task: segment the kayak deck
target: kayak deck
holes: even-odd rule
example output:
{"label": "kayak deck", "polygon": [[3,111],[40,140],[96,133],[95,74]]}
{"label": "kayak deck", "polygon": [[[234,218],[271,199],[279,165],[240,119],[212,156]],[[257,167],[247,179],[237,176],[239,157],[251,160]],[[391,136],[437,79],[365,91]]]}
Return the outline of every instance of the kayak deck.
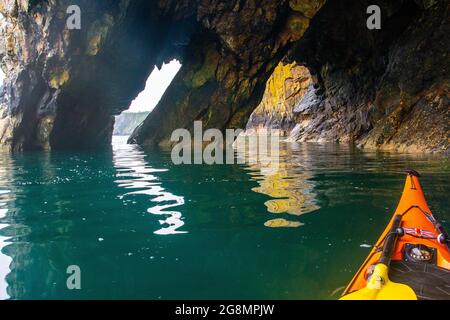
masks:
{"label": "kayak deck", "polygon": [[[450,253],[448,235],[432,214],[427,204],[419,182],[419,174],[411,169],[408,174],[400,201],[392,218],[365,261],[345,290],[342,299],[445,299],[450,299]],[[379,278],[377,283],[372,277]]]}
{"label": "kayak deck", "polygon": [[450,272],[446,269],[441,268],[433,264],[419,263],[400,261],[391,261],[389,276],[392,281],[405,284],[412,288],[419,300],[446,300],[450,299]]}

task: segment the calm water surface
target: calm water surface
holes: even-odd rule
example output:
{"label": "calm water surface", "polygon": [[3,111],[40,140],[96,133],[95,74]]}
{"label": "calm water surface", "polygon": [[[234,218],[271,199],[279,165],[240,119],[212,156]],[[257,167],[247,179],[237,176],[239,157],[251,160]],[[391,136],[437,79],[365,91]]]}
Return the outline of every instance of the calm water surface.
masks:
{"label": "calm water surface", "polygon": [[[115,137],[112,152],[80,152],[26,153],[18,156],[0,153],[0,299],[55,299],[90,298],[113,299],[335,299],[361,263],[389,219],[398,201],[404,180],[403,167],[412,167],[423,173],[422,184],[432,210],[449,226],[450,160],[443,157],[364,152],[339,145],[291,144],[282,145],[281,158],[278,170],[258,164],[228,165],[172,165],[169,153],[161,151],[142,151],[138,147],[125,144],[123,138]],[[81,290],[69,291],[66,286],[68,265],[78,265],[81,269]]]}

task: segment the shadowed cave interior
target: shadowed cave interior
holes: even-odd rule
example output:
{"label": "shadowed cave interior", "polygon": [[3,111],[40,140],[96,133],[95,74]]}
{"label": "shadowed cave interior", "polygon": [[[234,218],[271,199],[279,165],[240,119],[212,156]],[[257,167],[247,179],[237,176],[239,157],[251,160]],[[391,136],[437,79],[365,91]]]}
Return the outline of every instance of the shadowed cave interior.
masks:
{"label": "shadowed cave interior", "polygon": [[[449,152],[448,65],[448,3],[444,1],[397,0],[393,1],[290,1],[170,1],[77,1],[69,2],[81,7],[82,25],[81,30],[67,30],[65,12],[69,1],[3,1],[0,11],[4,17],[1,23],[2,40],[0,52],[1,65],[6,77],[0,100],[0,145],[14,151],[36,149],[97,148],[110,145],[115,116],[128,109],[131,103],[144,88],[146,80],[154,68],[175,59],[181,61],[182,67],[156,107],[131,136],[129,142],[146,146],[167,145],[172,131],[177,128],[192,128],[194,121],[201,120],[205,128],[245,128],[253,111],[257,109],[248,125],[269,126],[281,128],[292,141],[338,142],[353,143],[363,147],[416,151]],[[382,30],[369,30],[366,25],[368,4],[378,4],[382,10]],[[298,75],[300,66],[311,75]],[[265,83],[272,83],[273,92],[267,92]],[[263,113],[256,108],[264,104]]]}

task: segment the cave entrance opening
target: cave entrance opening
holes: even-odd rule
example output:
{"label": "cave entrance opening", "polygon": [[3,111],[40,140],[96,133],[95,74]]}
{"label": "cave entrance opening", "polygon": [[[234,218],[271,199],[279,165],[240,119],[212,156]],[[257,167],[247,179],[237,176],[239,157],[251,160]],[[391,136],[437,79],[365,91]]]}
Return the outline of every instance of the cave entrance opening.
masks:
{"label": "cave entrance opening", "polygon": [[313,84],[311,73],[307,67],[295,62],[288,63],[282,61],[277,66],[268,80],[267,80],[264,94],[260,103],[251,114],[246,126],[246,135],[252,135],[267,134],[276,132],[281,136],[289,136],[292,131],[301,121],[298,108],[304,98],[307,94]]}
{"label": "cave entrance opening", "polygon": [[119,115],[115,117],[115,124],[113,134],[113,136],[119,137],[125,141],[128,136],[142,123],[153,110],[161,99],[181,67],[181,63],[174,58],[171,62],[163,64],[160,69],[156,66],[154,68],[152,72],[149,76],[146,81],[145,89],[133,100],[129,108]]}

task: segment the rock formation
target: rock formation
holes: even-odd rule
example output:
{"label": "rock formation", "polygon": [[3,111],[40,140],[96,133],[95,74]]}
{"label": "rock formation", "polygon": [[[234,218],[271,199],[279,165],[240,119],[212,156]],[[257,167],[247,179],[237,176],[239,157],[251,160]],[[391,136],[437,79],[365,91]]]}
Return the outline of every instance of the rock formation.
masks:
{"label": "rock formation", "polygon": [[[261,101],[267,81],[281,60],[307,67],[313,77],[309,92],[296,108],[299,122],[291,137],[296,140],[354,142],[364,146],[426,151],[449,151],[448,43],[449,25],[449,2],[442,0],[381,0],[375,1],[327,0],[161,0],[157,1],[137,0],[0,0],[1,23],[0,54],[1,67],[7,76],[0,97],[0,144],[12,150],[99,147],[110,144],[115,115],[127,109],[131,102],[144,87],[147,78],[154,66],[176,58],[183,66],[156,108],[134,132],[129,141],[149,146],[168,143],[172,131],[177,128],[192,128],[193,120],[202,120],[205,128],[243,128],[251,114]],[[378,4],[383,12],[381,30],[368,30],[366,26],[368,4]],[[81,10],[81,30],[69,30],[66,25],[69,5],[78,5]]]}
{"label": "rock formation", "polygon": [[[148,1],[106,0],[99,1],[85,0],[34,0],[0,0],[0,11],[4,17],[1,24],[0,53],[1,65],[7,76],[0,101],[0,144],[13,150],[100,147],[110,144],[115,115],[128,108],[131,102],[145,86],[145,82],[155,65],[161,65],[167,57],[176,57],[182,53],[196,22],[189,1]],[[67,8],[72,5],[78,5],[81,11],[81,29],[69,30],[66,24],[68,17]]]}
{"label": "rock formation", "polygon": [[315,18],[304,37],[291,52],[291,59],[308,66],[315,80],[308,93],[295,109],[300,121],[291,136],[291,140],[355,142],[361,146],[409,151],[425,151],[448,152],[450,148],[449,70],[450,60],[448,55],[450,24],[449,13],[450,5],[449,1],[385,1],[380,4],[383,14],[381,30],[372,31],[365,28],[367,17],[357,14],[366,8],[364,1],[349,5],[349,1],[330,1]]}
{"label": "rock formation", "polygon": [[281,62],[276,68],[266,84],[266,89],[260,105],[254,110],[247,124],[246,131],[247,134],[258,133],[264,132],[268,129],[277,130],[283,135],[288,135],[297,123],[294,111],[295,106],[299,103],[307,91],[311,82],[311,77],[307,68],[296,64],[295,62],[291,64],[285,64]]}

